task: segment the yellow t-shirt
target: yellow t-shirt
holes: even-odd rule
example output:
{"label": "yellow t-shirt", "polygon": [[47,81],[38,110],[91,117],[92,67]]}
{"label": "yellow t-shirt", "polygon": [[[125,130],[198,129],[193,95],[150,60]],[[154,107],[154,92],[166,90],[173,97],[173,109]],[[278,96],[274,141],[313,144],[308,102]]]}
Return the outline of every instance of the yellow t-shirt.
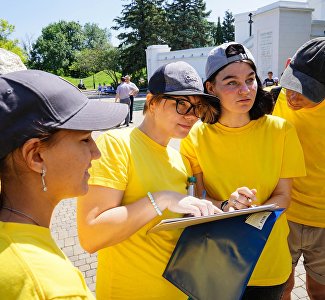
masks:
{"label": "yellow t-shirt", "polygon": [[[99,185],[117,189],[124,190],[122,205],[130,204],[146,196],[148,191],[153,192],[165,190],[175,191],[186,194],[187,179],[191,172],[190,165],[186,158],[170,146],[164,147],[156,143],[138,129],[130,130],[118,131],[114,130],[101,135],[96,142],[102,154],[101,158],[92,163],[91,176],[89,183],[93,185]],[[162,277],[163,272],[180,235],[181,230],[164,231],[148,235],[147,231],[163,219],[181,216],[165,209],[162,216],[158,216],[130,237],[119,244],[100,250],[98,256],[98,264],[96,294],[97,299],[171,299],[175,300],[182,299],[187,299],[186,295]]]}
{"label": "yellow t-shirt", "polygon": [[0,222],[0,299],[12,300],[21,299],[36,299],[40,300],[57,299],[81,300],[94,299],[86,284],[81,272],[73,266],[69,260],[57,246],[53,240],[49,229],[44,227],[27,224]]}
{"label": "yellow t-shirt", "polygon": [[[181,152],[189,158],[194,174],[203,172],[203,180],[208,194],[216,200],[226,200],[235,189],[242,186],[257,189],[257,197],[259,204],[263,204],[270,197],[280,178],[288,178],[305,175],[304,163],[302,150],[294,127],[283,119],[272,116],[263,116],[257,120],[253,120],[243,127],[239,128],[229,128],[217,123],[213,125],[199,123],[194,126],[187,137],[181,143]],[[249,285],[266,286],[281,284],[285,282],[291,272],[291,259],[287,243],[287,236],[289,231],[285,215],[284,213],[276,223],[250,279]]]}
{"label": "yellow t-shirt", "polygon": [[285,90],[281,89],[273,114],[285,118],[295,126],[304,152],[307,176],[294,179],[291,203],[287,213],[288,220],[311,226],[325,228],[325,121],[325,101],[312,108],[301,109],[296,111],[291,110],[287,105],[286,101]]}

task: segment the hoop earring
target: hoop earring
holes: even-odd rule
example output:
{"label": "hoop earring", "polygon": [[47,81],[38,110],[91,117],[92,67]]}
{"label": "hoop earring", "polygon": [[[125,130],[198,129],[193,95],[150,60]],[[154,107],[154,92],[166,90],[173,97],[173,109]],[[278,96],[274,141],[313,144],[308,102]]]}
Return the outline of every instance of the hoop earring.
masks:
{"label": "hoop earring", "polygon": [[44,168],[42,168],[41,177],[42,188],[43,192],[46,192],[47,191],[47,187],[45,181],[46,172]]}

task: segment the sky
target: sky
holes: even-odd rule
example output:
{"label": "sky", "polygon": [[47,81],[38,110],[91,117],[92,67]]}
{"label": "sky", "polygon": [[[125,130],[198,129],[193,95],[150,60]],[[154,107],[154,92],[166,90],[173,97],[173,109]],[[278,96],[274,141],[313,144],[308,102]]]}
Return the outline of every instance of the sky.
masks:
{"label": "sky", "polygon": [[[130,3],[130,0],[91,0],[51,0],[11,0],[9,5],[8,0],[0,0],[0,19],[5,19],[11,24],[15,26],[15,31],[9,38],[16,38],[20,40],[35,40],[40,36],[42,28],[50,24],[61,20],[70,21],[78,21],[82,25],[88,22],[98,24],[100,28],[109,28],[115,25],[113,19],[120,16],[124,4]],[[205,0],[207,11],[211,10],[209,21],[217,22],[218,15],[223,20],[225,11],[228,10],[234,14],[257,10],[259,8],[277,1],[271,0]],[[112,35],[112,42],[114,46],[118,45],[119,41],[116,37],[119,32],[110,30]],[[297,0],[294,2],[308,2],[304,0]]]}

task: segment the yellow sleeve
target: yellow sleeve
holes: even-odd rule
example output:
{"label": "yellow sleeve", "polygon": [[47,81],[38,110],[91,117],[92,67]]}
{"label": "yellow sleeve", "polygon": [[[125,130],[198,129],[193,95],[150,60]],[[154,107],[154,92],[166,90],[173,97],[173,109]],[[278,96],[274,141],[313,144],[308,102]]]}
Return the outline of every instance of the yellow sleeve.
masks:
{"label": "yellow sleeve", "polygon": [[99,159],[92,162],[92,166],[90,170],[90,174],[91,176],[89,180],[89,185],[98,185],[113,188],[120,190],[125,190],[128,182],[129,150],[126,145],[122,138],[117,138],[113,136],[108,132],[106,132],[99,137],[96,141],[96,143],[101,153],[101,157]]}

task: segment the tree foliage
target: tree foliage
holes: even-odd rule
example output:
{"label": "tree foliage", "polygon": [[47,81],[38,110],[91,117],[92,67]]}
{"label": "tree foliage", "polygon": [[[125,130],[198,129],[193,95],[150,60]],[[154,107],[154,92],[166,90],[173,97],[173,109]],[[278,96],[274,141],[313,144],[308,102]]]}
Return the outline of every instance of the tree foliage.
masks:
{"label": "tree foliage", "polygon": [[[47,27],[43,28],[41,36],[37,39],[31,50],[29,63],[31,67],[48,71],[61,75],[74,75],[79,77],[82,74],[91,72],[99,64],[95,64],[94,58],[91,57],[91,53],[97,53],[101,49],[105,49],[110,46],[109,40],[110,38],[110,34],[108,30],[99,28],[97,24],[91,23],[86,23],[83,28],[78,22],[70,21],[58,21],[60,22],[49,24]],[[81,60],[79,64],[77,64],[77,60]],[[79,73],[75,70],[80,70],[80,73]],[[90,67],[93,62],[94,66]],[[82,60],[86,57],[86,60]]]}
{"label": "tree foliage", "polygon": [[229,42],[234,41],[235,37],[234,30],[235,32],[234,23],[235,20],[232,13],[228,10],[225,13],[225,18],[224,16],[222,31],[223,29],[223,34],[224,42]]}
{"label": "tree foliage", "polygon": [[148,46],[151,45],[166,43],[166,29],[165,31],[166,21],[165,12],[162,6],[163,0],[133,0],[131,3],[123,5],[121,17],[115,18],[116,25],[111,29],[124,31],[117,36],[121,42],[119,46],[121,53],[120,59],[123,66],[123,72],[126,73],[132,74],[135,79],[142,77],[146,66],[146,60],[145,51]]}
{"label": "tree foliage", "polygon": [[218,21],[216,26],[214,27],[213,34],[213,41],[214,45],[219,45],[223,43],[224,41],[223,32],[221,24],[220,17],[218,17]]}
{"label": "tree foliage", "polygon": [[76,58],[76,52],[82,50],[85,38],[82,30],[82,26],[78,23],[73,21],[69,22],[62,20],[56,23],[53,23],[42,29],[42,34],[36,41],[31,52],[30,66],[33,68],[40,69],[47,71],[51,71],[59,75],[65,75],[69,74],[69,68]]}
{"label": "tree foliage", "polygon": [[85,37],[84,44],[84,48],[89,49],[98,49],[107,47],[111,38],[111,33],[105,28],[106,29],[101,29],[97,24],[93,23],[86,23],[83,29]]}
{"label": "tree foliage", "polygon": [[167,18],[171,33],[168,39],[169,46],[174,50],[194,48],[207,46],[211,44],[211,35],[212,23],[207,20],[211,12],[211,11],[206,12],[206,3],[202,0],[176,0],[166,4],[166,8]]}
{"label": "tree foliage", "polygon": [[18,55],[21,59],[24,64],[27,60],[27,58],[26,54],[23,49],[18,46],[19,42],[18,39],[12,39],[14,40],[9,39],[9,36],[14,32],[15,28],[15,26],[11,24],[6,20],[2,19],[0,19],[0,48],[2,48],[12,52]]}

